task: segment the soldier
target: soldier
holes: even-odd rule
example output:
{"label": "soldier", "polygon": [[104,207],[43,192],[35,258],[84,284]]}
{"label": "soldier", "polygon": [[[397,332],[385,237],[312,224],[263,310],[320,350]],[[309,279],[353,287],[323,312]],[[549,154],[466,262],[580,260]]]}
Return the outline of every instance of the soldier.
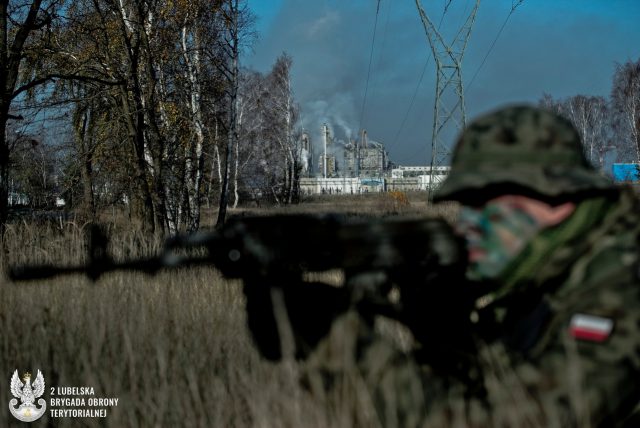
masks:
{"label": "soldier", "polygon": [[[312,373],[357,371],[359,380],[371,391],[370,397],[383,426],[448,426],[456,423],[468,426],[632,426],[639,421],[628,418],[640,400],[640,283],[638,276],[639,207],[631,190],[615,188],[609,180],[596,172],[585,158],[578,134],[568,121],[549,112],[532,107],[518,106],[506,108],[477,119],[463,132],[454,150],[451,173],[436,194],[436,201],[457,201],[462,205],[454,228],[466,241],[469,262],[465,287],[474,304],[469,314],[473,348],[461,341],[446,354],[448,364],[433,365],[419,357],[440,350],[442,342],[430,343],[429,338],[434,329],[447,332],[447,323],[425,322],[423,326],[410,325],[423,350],[414,357],[404,354],[375,334],[370,324],[351,311],[342,317],[309,360]],[[347,362],[345,348],[358,357],[351,368]],[[441,305],[456,305],[455,298]]]}
{"label": "soldier", "polygon": [[499,338],[510,358],[515,376],[527,393],[553,423],[565,426],[611,426],[622,423],[640,399],[640,282],[638,278],[639,222],[637,201],[630,190],[616,188],[592,168],[584,156],[578,133],[568,121],[547,111],[521,106],[503,109],[478,119],[463,132],[454,152],[451,174],[438,191],[436,200],[455,200],[462,204],[455,229],[466,237],[469,258],[468,279],[491,283],[490,291],[476,300],[477,322],[491,326],[484,340]]}

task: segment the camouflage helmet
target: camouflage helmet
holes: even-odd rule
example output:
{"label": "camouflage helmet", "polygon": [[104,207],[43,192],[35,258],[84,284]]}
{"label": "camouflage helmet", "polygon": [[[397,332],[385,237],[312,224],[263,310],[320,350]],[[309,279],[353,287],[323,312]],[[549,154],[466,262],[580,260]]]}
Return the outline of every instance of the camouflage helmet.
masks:
{"label": "camouflage helmet", "polygon": [[435,201],[455,200],[465,203],[483,202],[501,194],[522,194],[548,200],[571,199],[595,190],[611,189],[612,184],[608,179],[596,172],[585,157],[578,133],[569,121],[549,111],[529,106],[511,106],[478,118],[462,132],[454,150],[450,174],[435,194]]}

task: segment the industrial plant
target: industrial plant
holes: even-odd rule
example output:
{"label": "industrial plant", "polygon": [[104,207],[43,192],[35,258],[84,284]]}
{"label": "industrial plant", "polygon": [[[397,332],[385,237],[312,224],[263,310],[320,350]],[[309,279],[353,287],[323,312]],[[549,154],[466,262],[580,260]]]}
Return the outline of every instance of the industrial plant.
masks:
{"label": "industrial plant", "polygon": [[389,191],[410,191],[429,190],[432,179],[435,186],[444,179],[449,171],[449,167],[445,166],[434,167],[433,175],[430,166],[399,166],[390,161],[388,153],[382,143],[368,139],[366,130],[362,130],[358,139],[350,139],[346,143],[331,136],[329,127],[326,123],[321,126],[321,141],[313,142],[308,132],[302,133],[302,162],[305,166],[300,184],[302,194],[352,194]]}

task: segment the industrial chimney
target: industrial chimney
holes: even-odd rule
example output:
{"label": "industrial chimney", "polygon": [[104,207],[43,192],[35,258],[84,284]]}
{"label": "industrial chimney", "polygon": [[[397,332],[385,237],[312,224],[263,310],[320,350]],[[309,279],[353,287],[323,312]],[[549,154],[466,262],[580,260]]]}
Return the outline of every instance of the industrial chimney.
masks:
{"label": "industrial chimney", "polygon": [[328,171],[328,166],[327,147],[329,136],[328,137],[329,132],[327,124],[325,123],[322,127],[323,142],[324,146],[323,167],[323,176],[326,180],[327,177]]}

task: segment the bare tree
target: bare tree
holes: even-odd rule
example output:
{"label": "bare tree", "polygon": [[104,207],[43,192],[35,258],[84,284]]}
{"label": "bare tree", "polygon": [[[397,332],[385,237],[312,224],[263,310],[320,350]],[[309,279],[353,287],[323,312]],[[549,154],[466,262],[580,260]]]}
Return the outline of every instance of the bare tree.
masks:
{"label": "bare tree", "polygon": [[77,157],[80,174],[82,190],[82,201],[81,216],[85,219],[93,221],[96,215],[96,207],[94,191],[94,156],[98,143],[95,138],[99,112],[99,106],[96,99],[89,96],[85,91],[90,91],[93,89],[84,85],[74,85],[77,98],[83,100],[76,102],[72,117],[74,133],[74,153]]}
{"label": "bare tree", "polygon": [[34,208],[49,208],[55,205],[57,193],[57,182],[56,171],[57,161],[55,148],[44,144],[44,133],[42,129],[40,132],[20,131],[14,134],[15,140],[11,142],[12,146],[11,155],[11,169],[10,180],[14,189],[18,190],[28,197],[28,205]]}
{"label": "bare tree", "polygon": [[9,183],[10,149],[6,136],[7,121],[20,118],[10,113],[12,104],[16,99],[35,87],[46,82],[39,73],[24,74],[30,60],[38,57],[37,51],[40,47],[37,42],[37,37],[49,31],[50,25],[55,18],[60,7],[60,1],[52,1],[38,0],[19,2],[11,2],[7,0],[0,0],[0,160],[0,240],[3,236],[8,213],[7,208]]}
{"label": "bare tree", "polygon": [[185,67],[185,76],[188,83],[189,105],[194,136],[191,140],[191,144],[187,145],[187,152],[185,156],[185,173],[187,209],[187,230],[192,231],[199,229],[200,217],[200,188],[202,184],[204,163],[203,148],[205,138],[203,116],[201,103],[202,95],[202,89],[200,79],[202,73],[201,64],[202,36],[198,27],[194,25],[200,11],[195,7],[185,13],[181,30],[181,46]]}
{"label": "bare tree", "polygon": [[229,185],[231,168],[234,162],[233,153],[234,149],[238,143],[239,134],[238,119],[238,113],[240,70],[240,54],[245,42],[251,39],[251,26],[254,18],[249,11],[245,2],[238,0],[224,0],[220,10],[222,21],[220,48],[223,54],[223,58],[219,65],[221,73],[224,77],[226,84],[227,113],[226,128],[227,137],[223,155],[224,160],[223,167],[222,187],[220,197],[218,215],[216,224],[220,226],[225,223],[229,197]]}
{"label": "bare tree", "polygon": [[577,95],[567,99],[564,103],[564,107],[563,111],[579,132],[587,159],[594,165],[601,168],[602,166],[603,154],[607,149],[609,145],[607,135],[606,135],[609,123],[608,116],[608,107],[607,102],[604,97],[590,97],[582,95]]}
{"label": "bare tree", "polygon": [[[239,136],[234,149],[234,156],[233,187],[234,194],[233,207],[235,210],[239,202],[240,198],[239,194],[241,175],[245,167],[258,152],[258,136],[262,134],[261,130],[264,125],[263,121],[264,119],[263,111],[264,105],[262,101],[264,93],[265,78],[259,73],[254,71],[242,71],[241,76],[238,98],[238,122]],[[251,171],[254,176],[256,171]]]}
{"label": "bare tree", "polygon": [[607,100],[603,97],[576,95],[563,100],[556,100],[550,95],[545,93],[539,103],[543,107],[565,117],[574,125],[580,136],[585,156],[595,167],[603,168],[605,154],[613,148],[610,141],[611,121],[610,111]]}
{"label": "bare tree", "polygon": [[[220,169],[217,143],[219,112],[223,102],[220,88],[225,87],[233,80],[231,75],[222,73],[228,79],[221,78],[218,66],[226,63],[224,55],[233,55],[233,50],[220,49],[220,45],[230,48],[222,42],[221,36],[231,34],[225,29],[233,23],[224,23],[225,15],[224,4],[214,3],[205,0],[191,1],[174,19],[179,20],[180,59],[175,67],[183,77],[184,100],[186,116],[189,127],[189,138],[184,146],[186,150],[184,158],[185,223],[188,230],[198,229],[200,222],[200,213],[206,168],[205,157],[207,151],[214,154],[214,162],[211,167],[213,176],[213,170]],[[242,43],[244,18],[240,9],[238,43]]]}
{"label": "bare tree", "polygon": [[272,72],[275,81],[274,88],[276,99],[280,101],[275,103],[282,117],[282,136],[281,145],[282,149],[285,154],[285,183],[284,187],[287,201],[290,205],[292,201],[295,193],[294,189],[297,181],[296,173],[299,161],[298,151],[296,146],[298,142],[294,137],[293,129],[297,118],[297,109],[293,101],[293,94],[290,75],[293,61],[290,56],[284,53],[277,59]]}
{"label": "bare tree", "polygon": [[299,185],[299,176],[301,168],[300,156],[301,146],[300,139],[296,137],[294,130],[297,120],[298,108],[294,101],[290,76],[293,59],[284,52],[276,61],[268,77],[268,107],[267,112],[271,126],[271,133],[273,141],[281,151],[283,168],[282,175],[282,195],[284,203],[292,203],[297,197],[297,189]]}
{"label": "bare tree", "polygon": [[628,61],[623,64],[617,64],[615,73],[613,79],[613,86],[611,96],[612,107],[616,118],[615,123],[617,136],[624,144],[623,151],[631,152],[634,162],[640,163],[640,59],[636,62]]}

